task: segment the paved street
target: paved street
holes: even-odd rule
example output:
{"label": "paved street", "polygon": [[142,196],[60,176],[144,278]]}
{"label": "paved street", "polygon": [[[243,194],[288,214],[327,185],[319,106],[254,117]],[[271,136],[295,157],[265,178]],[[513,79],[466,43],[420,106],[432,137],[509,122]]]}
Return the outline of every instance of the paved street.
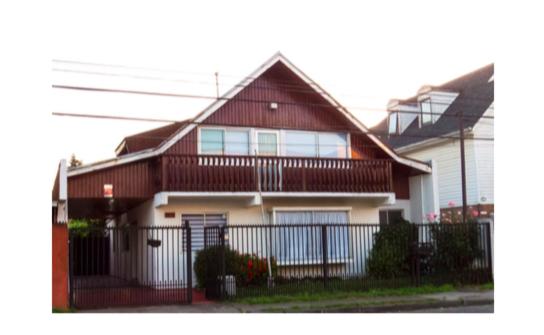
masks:
{"label": "paved street", "polygon": [[494,304],[487,304],[489,305],[471,306],[466,306],[450,307],[442,308],[424,309],[411,311],[408,313],[494,313]]}

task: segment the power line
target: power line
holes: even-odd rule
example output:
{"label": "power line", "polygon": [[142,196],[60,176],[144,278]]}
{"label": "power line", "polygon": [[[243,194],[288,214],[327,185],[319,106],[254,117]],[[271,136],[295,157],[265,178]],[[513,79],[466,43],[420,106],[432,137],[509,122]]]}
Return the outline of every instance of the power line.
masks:
{"label": "power line", "polygon": [[[52,88],[60,89],[75,90],[98,92],[115,93],[133,94],[170,97],[215,100],[224,100],[226,101],[233,100],[241,102],[266,103],[270,103],[270,100],[260,100],[236,97],[232,98],[210,96],[206,95],[191,94],[171,93],[157,92],[133,90],[104,88],[64,85],[59,85],[53,84]],[[311,106],[316,107],[334,107],[330,104],[308,103],[278,101],[277,103],[285,105]],[[341,106],[353,110],[374,111],[388,113],[391,111],[376,108],[354,107],[349,107]],[[423,115],[436,115],[436,113],[415,111],[393,111],[396,113]],[[472,118],[481,119],[494,119],[494,116],[484,116],[486,115],[477,116],[463,115],[463,118],[468,119]],[[450,115],[442,113],[440,117],[453,117],[458,118],[458,115]]]}
{"label": "power line", "polygon": [[[86,118],[93,118],[114,120],[133,121],[161,122],[166,123],[178,123],[188,125],[188,124],[203,125],[213,125],[205,123],[193,121],[185,122],[162,119],[152,119],[146,118],[128,117],[105,115],[86,114],[53,112],[52,115],[57,116],[79,117]],[[370,131],[366,132],[352,131],[345,128],[333,128],[328,129],[333,130],[342,131],[357,134],[363,134],[367,135],[369,134],[378,136],[399,137],[403,136],[410,137],[431,139],[432,138],[455,139],[459,139],[459,136],[451,136],[439,135],[433,136],[432,134],[428,135],[412,135],[392,134],[385,132]],[[148,136],[135,134],[134,137],[156,139],[167,139],[171,137]],[[494,138],[479,137],[479,138],[472,137],[467,139],[490,141],[494,141]],[[291,130],[290,128],[285,130]]]}
{"label": "power line", "polygon": [[[203,85],[216,85],[216,82],[198,81],[184,79],[137,75],[129,74],[123,74],[107,72],[90,71],[69,69],[53,68],[52,71],[62,72],[84,74],[119,77],[123,77],[135,79],[150,80],[155,80],[173,82],[179,82]],[[281,81],[275,79],[274,81],[277,86],[286,88],[278,89],[268,86],[259,86],[251,83],[252,88],[286,92],[302,93],[315,94],[317,90],[319,93],[326,93],[320,86],[312,82],[306,83],[304,85],[296,84],[289,82],[291,84],[281,84]],[[337,95],[348,97],[366,98],[371,99],[375,97],[351,94],[346,94],[340,93]],[[478,101],[488,101],[485,99],[470,97],[464,97],[465,100]],[[250,85],[236,84],[231,84],[230,87],[247,87]],[[436,101],[432,105],[449,105],[449,104]],[[244,77],[244,79],[258,79],[251,77]],[[312,88],[308,88],[307,86],[313,86]]]}

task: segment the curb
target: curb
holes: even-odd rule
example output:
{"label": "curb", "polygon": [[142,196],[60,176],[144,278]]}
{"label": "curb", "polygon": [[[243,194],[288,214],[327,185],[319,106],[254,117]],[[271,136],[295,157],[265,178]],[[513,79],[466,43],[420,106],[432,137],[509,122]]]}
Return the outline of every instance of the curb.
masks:
{"label": "curb", "polygon": [[258,313],[382,313],[395,312],[412,311],[422,309],[443,308],[465,306],[474,306],[494,304],[494,299],[479,299],[477,300],[468,300],[446,301],[442,301],[422,303],[410,303],[404,304],[375,306],[345,307],[328,307],[310,309],[286,310],[274,312],[269,312],[261,311]]}

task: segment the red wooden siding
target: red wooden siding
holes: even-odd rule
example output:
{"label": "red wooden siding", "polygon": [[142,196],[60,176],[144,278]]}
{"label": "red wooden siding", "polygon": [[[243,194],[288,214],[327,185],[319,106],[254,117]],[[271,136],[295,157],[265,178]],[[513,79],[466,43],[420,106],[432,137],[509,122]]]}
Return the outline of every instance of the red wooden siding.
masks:
{"label": "red wooden siding", "polygon": [[168,154],[183,154],[196,155],[198,146],[197,145],[197,128],[195,128],[192,130],[181,139],[169,148],[166,152]]}
{"label": "red wooden siding", "polygon": [[[277,63],[246,87],[231,100],[227,102],[218,110],[206,119],[203,123],[208,124],[274,128],[329,131],[355,129],[348,120],[322,97],[290,71],[283,63]],[[270,110],[270,102],[277,102],[279,107],[275,110]]]}
{"label": "red wooden siding", "polygon": [[152,196],[155,192],[154,168],[151,161],[146,160],[127,164],[86,174],[70,177],[68,181],[68,198],[103,198],[103,184],[113,184],[113,198],[147,198]]}

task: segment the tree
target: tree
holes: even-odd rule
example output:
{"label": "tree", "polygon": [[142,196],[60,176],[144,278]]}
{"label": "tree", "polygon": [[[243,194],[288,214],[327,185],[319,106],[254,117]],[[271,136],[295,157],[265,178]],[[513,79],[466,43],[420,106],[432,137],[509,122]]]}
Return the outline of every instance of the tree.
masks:
{"label": "tree", "polygon": [[82,165],[83,163],[82,161],[76,158],[75,154],[72,154],[70,160],[70,167],[77,167]]}

